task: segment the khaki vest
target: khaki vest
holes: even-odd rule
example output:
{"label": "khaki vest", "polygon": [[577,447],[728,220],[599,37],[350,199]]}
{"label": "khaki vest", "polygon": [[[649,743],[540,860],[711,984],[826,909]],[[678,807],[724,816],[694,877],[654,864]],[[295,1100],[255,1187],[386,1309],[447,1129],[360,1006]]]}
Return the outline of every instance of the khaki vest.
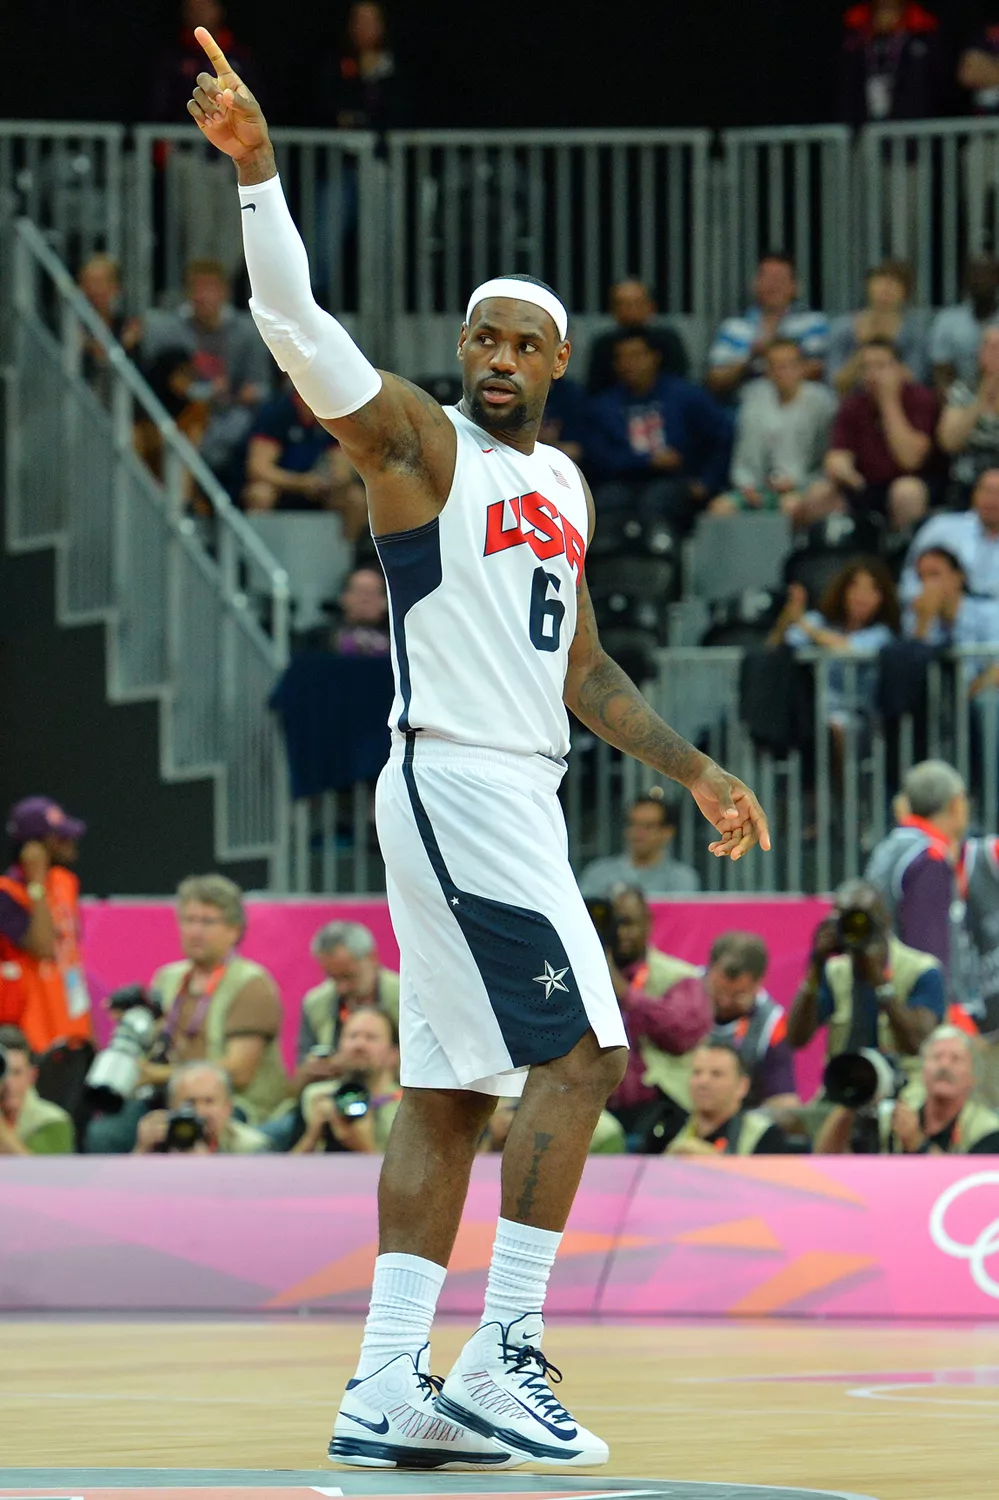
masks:
{"label": "khaki vest", "polygon": [[[307,992],[303,999],[302,1007],[318,1045],[335,1048],[337,1009],[337,989],[335,981],[327,979]],[[399,1021],[400,975],[390,970],[382,968],[378,970],[377,989],[378,1005],[390,1015],[397,1030]]]}
{"label": "khaki vest", "polygon": [[[638,1044],[645,1067],[642,1081],[645,1085],[658,1088],[689,1113],[691,1106],[689,1083],[692,1053],[677,1056],[664,1052],[643,1038]],[[658,998],[682,978],[695,977],[701,972],[697,966],[650,948],[647,954],[649,972],[642,992],[652,998]]]}
{"label": "khaki vest", "polygon": [[[965,1154],[985,1136],[999,1130],[999,1115],[972,1098],[959,1113],[957,1124],[958,1143],[950,1148],[952,1154]],[[892,1101],[885,1101],[879,1108],[878,1122],[882,1149],[887,1152],[892,1133],[892,1116],[894,1105]]]}
{"label": "khaki vest", "polygon": [[222,1133],[222,1138],[219,1144],[219,1153],[234,1154],[255,1154],[269,1150],[270,1146],[267,1137],[259,1131],[236,1120],[231,1119]]}
{"label": "khaki vest", "polygon": [[[853,982],[852,961],[849,955],[844,954],[828,959],[825,968],[825,975],[832,994],[834,1009],[828,1025],[827,1044],[827,1058],[831,1058],[846,1050],[853,1020]],[[939,962],[934,957],[907,946],[893,934],[889,938],[889,963],[891,971],[891,982],[900,1001],[905,1002],[919,977],[930,970],[940,968]],[[879,1015],[877,1029],[879,1050],[897,1055],[897,1043],[886,1014],[882,1011]],[[920,1064],[918,1055],[900,1057],[901,1066],[911,1080],[918,1073]]]}
{"label": "khaki vest", "polygon": [[[774,1123],[772,1117],[763,1111],[750,1110],[744,1113],[737,1140],[733,1145],[730,1141],[728,1151],[724,1153],[743,1156],[752,1154],[765,1133]],[[699,1138],[693,1120],[689,1120],[684,1126],[667,1148],[667,1155],[677,1143]]]}
{"label": "khaki vest", "polygon": [[[75,1135],[70,1115],[60,1107],[40,1097],[33,1088],[27,1091],[15,1127],[15,1134],[20,1143],[30,1150],[32,1137],[43,1128],[56,1123],[68,1125],[71,1143]],[[73,1150],[72,1143],[68,1149]]]}
{"label": "khaki vest", "polygon": [[[233,1002],[240,991],[251,979],[258,977],[272,978],[261,965],[237,955],[232,958],[210,1001],[205,1023],[206,1060],[220,1065],[226,1049],[226,1019]],[[233,1098],[234,1104],[242,1108],[251,1124],[268,1119],[290,1095],[289,1081],[280,1054],[278,1037],[266,1044],[260,1064],[248,1089]],[[166,1015],[172,1010],[191,967],[189,960],[183,960],[165,965],[155,973],[149,987],[158,992],[163,1002]]]}

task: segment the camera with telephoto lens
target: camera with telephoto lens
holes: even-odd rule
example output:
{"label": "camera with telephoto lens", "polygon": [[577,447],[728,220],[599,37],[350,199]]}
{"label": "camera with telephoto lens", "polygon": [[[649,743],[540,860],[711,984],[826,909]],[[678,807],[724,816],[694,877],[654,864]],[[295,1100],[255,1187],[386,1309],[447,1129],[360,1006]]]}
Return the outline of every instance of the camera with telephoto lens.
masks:
{"label": "camera with telephoto lens", "polygon": [[107,1113],[119,1113],[126,1101],[134,1096],[140,1075],[142,1062],[148,1055],[156,1037],[157,1025],[163,1014],[163,1006],[158,996],[139,985],[131,985],[113,992],[107,999],[107,1008],[117,1015],[117,1023],[107,1047],[97,1055],[88,1072],[85,1082],[86,1095],[92,1106]]}
{"label": "camera with telephoto lens", "polygon": [[823,1085],[827,1102],[856,1111],[875,1111],[877,1106],[884,1101],[896,1098],[909,1081],[894,1059],[875,1049],[865,1048],[854,1052],[844,1052],[834,1057],[827,1063],[823,1076]]}
{"label": "camera with telephoto lens", "polygon": [[344,1080],[332,1096],[334,1105],[338,1113],[345,1119],[353,1121],[361,1119],[368,1113],[371,1102],[370,1092],[363,1078],[355,1075]]}
{"label": "camera with telephoto lens", "polygon": [[836,919],[837,939],[842,949],[848,952],[853,952],[865,949],[884,936],[882,927],[870,911],[862,907],[848,907],[839,912]]}
{"label": "camera with telephoto lens", "polygon": [[156,1149],[158,1153],[189,1153],[199,1144],[209,1142],[207,1123],[197,1114],[193,1106],[187,1103],[169,1112],[166,1135],[161,1143]]}

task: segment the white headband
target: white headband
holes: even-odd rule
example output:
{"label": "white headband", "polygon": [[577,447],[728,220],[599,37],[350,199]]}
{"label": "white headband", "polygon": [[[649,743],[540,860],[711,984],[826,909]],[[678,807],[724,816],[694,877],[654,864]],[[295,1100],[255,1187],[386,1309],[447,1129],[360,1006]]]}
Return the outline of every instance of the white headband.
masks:
{"label": "white headband", "polygon": [[568,315],[562,302],[550,291],[533,283],[509,278],[494,278],[483,283],[472,293],[467,306],[465,322],[470,325],[475,307],[486,298],[499,297],[510,298],[534,304],[549,314],[555,324],[560,340],[565,340],[568,326]]}

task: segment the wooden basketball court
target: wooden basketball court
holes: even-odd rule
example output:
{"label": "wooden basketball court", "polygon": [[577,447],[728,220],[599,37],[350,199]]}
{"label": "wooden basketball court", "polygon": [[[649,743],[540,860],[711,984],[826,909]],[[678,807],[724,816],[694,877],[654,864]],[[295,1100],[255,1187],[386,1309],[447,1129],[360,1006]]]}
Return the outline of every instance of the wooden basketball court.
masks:
{"label": "wooden basketball court", "polygon": [[[551,1324],[545,1349],[566,1374],[560,1393],[571,1410],[610,1442],[612,1458],[601,1478],[639,1477],[836,1491],[888,1500],[993,1500],[999,1490],[999,1325],[948,1327],[834,1325],[806,1323]],[[286,1321],[132,1321],[15,1318],[0,1321],[0,1489],[12,1487],[5,1470],[41,1468],[325,1470],[332,1487],[345,1475],[323,1458],[340,1392],[353,1369],[360,1324],[315,1317]],[[434,1369],[445,1372],[467,1331],[465,1325],[442,1323],[434,1333]],[[390,1494],[391,1475],[379,1487]]]}

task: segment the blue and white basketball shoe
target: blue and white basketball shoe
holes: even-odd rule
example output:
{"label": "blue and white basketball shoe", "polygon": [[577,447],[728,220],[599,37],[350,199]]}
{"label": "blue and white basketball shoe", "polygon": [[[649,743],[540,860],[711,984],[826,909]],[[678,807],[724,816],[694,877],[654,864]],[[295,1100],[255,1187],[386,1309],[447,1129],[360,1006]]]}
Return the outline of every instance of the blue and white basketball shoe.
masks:
{"label": "blue and white basketball shoe", "polygon": [[506,1327],[494,1322],[480,1327],[464,1348],[435,1402],[437,1413],[521,1456],[521,1461],[555,1467],[594,1467],[608,1463],[609,1449],[601,1439],[580,1425],[555,1397],[547,1378],[560,1383],[562,1376],[540,1350],[544,1322],[540,1314],[528,1314]]}
{"label": "blue and white basketball shoe", "polygon": [[526,1461],[523,1456],[437,1412],[434,1403],[443,1382],[426,1372],[430,1346],[425,1346],[415,1361],[408,1353],[398,1356],[369,1377],[349,1381],[328,1448],[328,1458],[344,1465],[377,1468],[422,1469],[465,1468],[499,1469],[514,1467]]}

